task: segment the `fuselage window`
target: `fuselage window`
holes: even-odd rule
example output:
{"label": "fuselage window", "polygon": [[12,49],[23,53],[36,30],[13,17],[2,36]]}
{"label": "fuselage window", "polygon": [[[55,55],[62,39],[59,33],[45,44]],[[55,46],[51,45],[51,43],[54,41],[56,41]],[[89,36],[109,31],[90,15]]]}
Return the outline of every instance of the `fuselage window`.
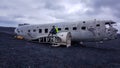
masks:
{"label": "fuselage window", "polygon": [[69,30],[68,26],[67,28],[66,26],[65,30]]}
{"label": "fuselage window", "polygon": [[35,28],[33,31],[34,32],[36,32]]}
{"label": "fuselage window", "polygon": [[30,30],[27,31],[30,32]]}
{"label": "fuselage window", "polygon": [[77,30],[77,27],[73,27],[73,30]]}
{"label": "fuselage window", "polygon": [[62,28],[58,28],[59,32],[61,29]]}
{"label": "fuselage window", "polygon": [[95,25],[98,27],[101,25],[99,24]]}
{"label": "fuselage window", "polygon": [[80,28],[83,30],[86,30],[86,27],[84,26]]}
{"label": "fuselage window", "polygon": [[85,21],[82,22],[85,23]]}
{"label": "fuselage window", "polygon": [[45,29],[45,33],[48,33],[48,29]]}
{"label": "fuselage window", "polygon": [[42,29],[39,29],[39,33],[42,33]]}

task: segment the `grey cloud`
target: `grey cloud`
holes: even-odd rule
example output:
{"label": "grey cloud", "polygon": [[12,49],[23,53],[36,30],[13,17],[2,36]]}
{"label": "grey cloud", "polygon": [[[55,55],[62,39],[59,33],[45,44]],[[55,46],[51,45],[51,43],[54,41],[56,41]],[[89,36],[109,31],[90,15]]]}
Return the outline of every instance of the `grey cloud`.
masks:
{"label": "grey cloud", "polygon": [[57,0],[51,0],[53,1],[48,0],[50,1],[46,0],[44,1],[45,5],[45,8],[50,9],[56,10],[60,8],[63,8],[58,4]]}
{"label": "grey cloud", "polygon": [[0,23],[3,27],[4,26],[8,25],[8,27],[17,26],[19,22],[12,20],[6,17],[0,17]]}
{"label": "grey cloud", "polygon": [[[5,18],[9,20],[8,21],[13,21],[14,25],[16,22],[16,21],[20,22],[21,20],[22,19],[23,19],[22,22],[25,22],[30,23],[30,21],[34,21],[34,20],[39,22],[45,20],[52,22],[50,21],[53,20],[57,20],[54,22],[59,22],[58,20],[64,21],[69,20],[67,21],[72,20],[74,19],[75,20],[91,17],[89,18],[93,17],[95,18],[99,16],[102,17],[101,14],[105,15],[106,11],[103,11],[102,8],[106,8],[107,7],[111,9],[110,12],[111,12],[111,16],[113,15],[114,17],[119,18],[120,16],[119,12],[120,10],[120,4],[119,6],[120,1],[118,0],[91,0],[93,1],[89,0],[10,0],[12,1],[6,0],[1,0],[0,5],[0,17],[1,15],[1,14],[5,13],[5,16],[9,17],[7,18]],[[86,11],[87,12],[81,13],[82,10],[72,13],[68,14],[66,8],[64,4],[68,4],[72,6],[73,5],[80,4],[84,4],[85,6],[85,8],[91,8]],[[9,18],[13,18],[10,20],[8,19]],[[20,18],[20,20],[15,20],[18,19],[19,19]],[[7,22],[5,23],[7,23],[10,24]],[[11,23],[13,22],[9,22]],[[91,9],[93,10],[90,10]]]}
{"label": "grey cloud", "polygon": [[7,6],[0,6],[0,9],[9,9],[9,7]]}
{"label": "grey cloud", "polygon": [[120,0],[103,0],[105,1],[101,0],[94,0],[90,6],[96,11],[92,12],[89,12],[88,10],[88,14],[96,14],[97,13],[98,14],[102,12],[101,9],[102,8],[108,7],[109,8],[113,11],[111,11],[116,17],[120,17],[120,13],[119,15],[120,10],[120,6],[119,3],[120,5]]}
{"label": "grey cloud", "polygon": [[93,6],[98,8],[104,6],[113,7],[117,6],[120,2],[120,0],[107,0],[101,1],[103,0],[94,0],[94,2]]}
{"label": "grey cloud", "polygon": [[51,3],[47,3],[45,6],[45,8],[53,10],[64,10],[64,7],[59,5],[60,4]]}

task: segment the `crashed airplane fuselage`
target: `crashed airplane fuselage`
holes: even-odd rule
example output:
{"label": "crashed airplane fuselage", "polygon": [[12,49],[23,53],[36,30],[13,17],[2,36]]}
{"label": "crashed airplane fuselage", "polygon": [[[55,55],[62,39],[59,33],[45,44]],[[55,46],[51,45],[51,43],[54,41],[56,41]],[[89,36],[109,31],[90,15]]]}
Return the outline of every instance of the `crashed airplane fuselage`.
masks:
{"label": "crashed airplane fuselage", "polygon": [[71,36],[71,41],[82,42],[86,42],[90,41],[93,42],[102,41],[116,39],[118,29],[117,31],[117,29],[113,27],[113,23],[114,24],[116,23],[110,20],[93,20],[91,21],[80,21],[76,22],[60,23],[46,24],[34,25],[30,25],[26,24],[28,25],[25,24],[21,25],[15,29],[15,33],[18,35],[23,36],[25,39],[30,40],[38,39],[43,36],[48,36],[49,32],[52,28],[52,26],[56,26],[57,27],[59,31],[58,33],[66,32],[70,32]]}

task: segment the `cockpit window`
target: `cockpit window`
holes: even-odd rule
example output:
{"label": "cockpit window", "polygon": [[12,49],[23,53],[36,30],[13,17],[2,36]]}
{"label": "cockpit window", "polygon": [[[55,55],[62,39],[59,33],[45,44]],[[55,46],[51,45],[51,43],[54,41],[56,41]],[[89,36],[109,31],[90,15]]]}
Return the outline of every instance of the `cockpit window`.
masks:
{"label": "cockpit window", "polygon": [[112,21],[110,22],[105,22],[105,24],[115,24],[117,23]]}
{"label": "cockpit window", "polygon": [[116,24],[116,22],[111,22],[111,24]]}
{"label": "cockpit window", "polygon": [[97,27],[101,26],[99,25],[101,24],[96,24]]}
{"label": "cockpit window", "polygon": [[110,24],[110,22],[105,22],[105,24]]}

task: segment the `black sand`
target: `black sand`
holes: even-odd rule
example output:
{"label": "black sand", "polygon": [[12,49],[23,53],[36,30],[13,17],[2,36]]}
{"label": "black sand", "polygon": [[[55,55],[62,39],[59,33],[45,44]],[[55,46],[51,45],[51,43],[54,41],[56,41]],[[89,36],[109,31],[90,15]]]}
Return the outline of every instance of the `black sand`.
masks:
{"label": "black sand", "polygon": [[107,41],[103,44],[89,43],[85,43],[86,47],[82,47],[81,45],[72,45],[72,46],[68,48],[64,47],[60,47],[54,48],[56,47],[51,47],[50,45],[46,44],[41,44],[29,42],[24,40],[20,40],[14,39],[14,28],[0,27],[0,68],[120,68],[120,35],[118,35],[118,39],[117,40]]}

